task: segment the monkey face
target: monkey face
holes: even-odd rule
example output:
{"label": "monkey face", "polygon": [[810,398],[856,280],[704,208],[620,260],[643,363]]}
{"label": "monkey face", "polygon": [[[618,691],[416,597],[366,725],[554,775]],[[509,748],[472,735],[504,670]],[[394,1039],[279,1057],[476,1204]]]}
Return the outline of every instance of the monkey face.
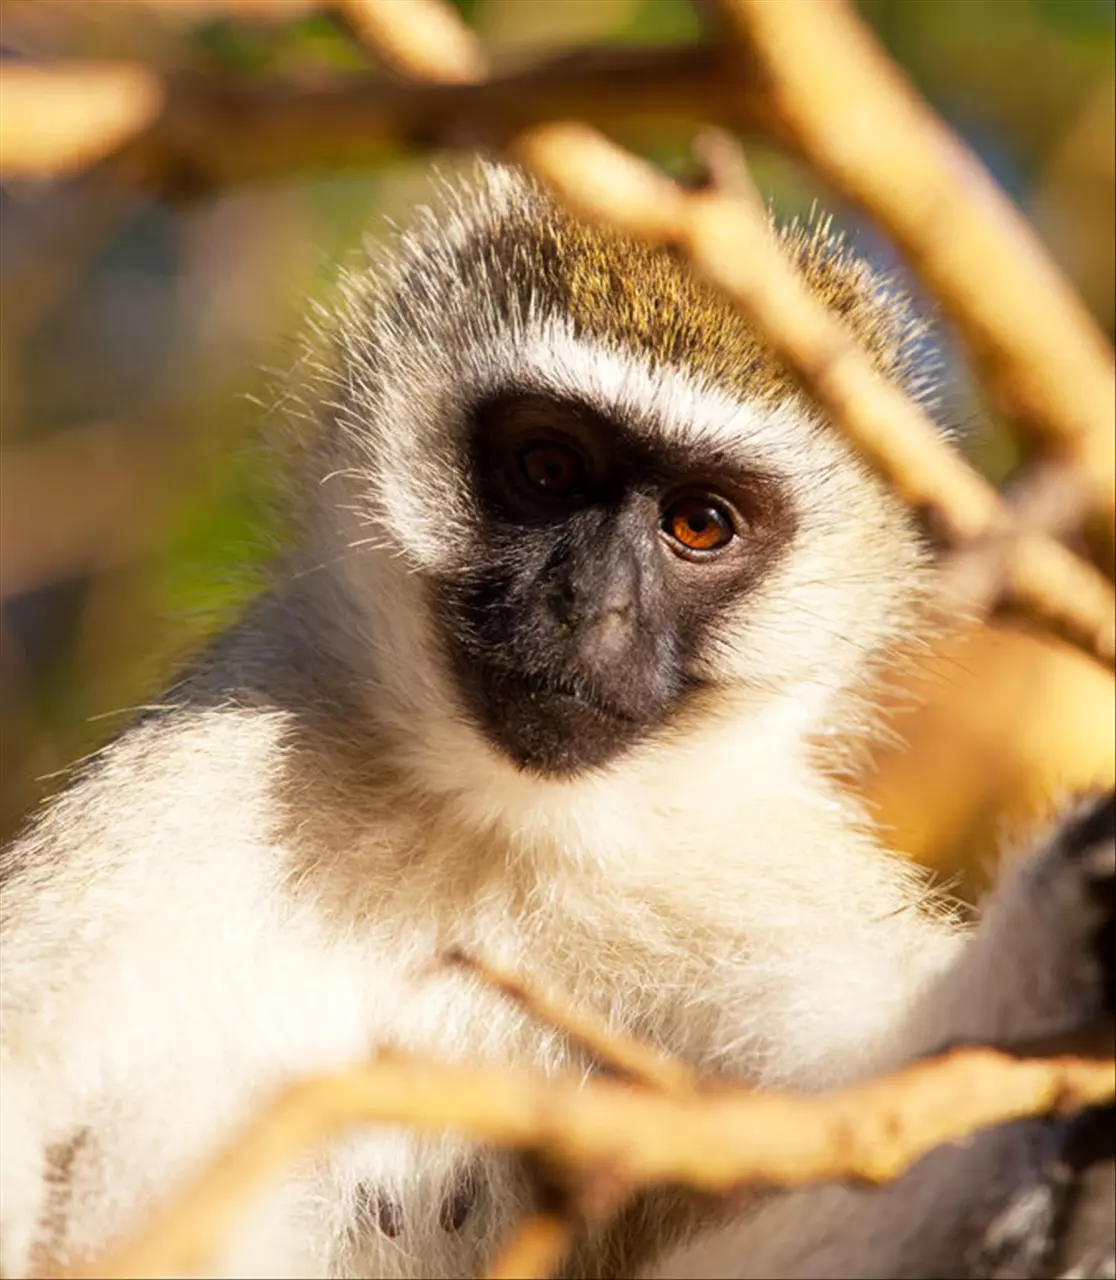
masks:
{"label": "monkey face", "polygon": [[722,616],[760,582],[792,540],[794,512],[776,478],[734,466],[729,459],[635,433],[576,400],[516,393],[487,399],[474,414],[470,466],[484,533],[478,568],[441,586],[444,635],[469,710],[491,741],[523,769],[563,776],[602,764],[668,719],[702,683],[693,661]]}
{"label": "monkey face", "polygon": [[[843,716],[856,733],[866,721],[855,696],[876,658],[902,639],[915,613],[923,554],[909,514],[839,438],[738,312],[667,253],[573,219],[516,170],[484,167],[475,186],[447,190],[443,204],[364,275],[349,277],[319,400],[326,414],[313,497],[315,528],[330,531],[318,555],[349,601],[345,627],[331,637],[349,668],[372,678],[378,716],[390,717],[437,785],[457,786],[443,762],[469,750],[476,770],[504,785],[509,761],[524,782],[568,779],[657,756],[667,741],[692,755],[706,730],[779,703],[781,726],[798,738]],[[811,288],[842,313],[885,374],[899,376],[910,321],[864,265],[820,235],[800,232],[785,238]]]}

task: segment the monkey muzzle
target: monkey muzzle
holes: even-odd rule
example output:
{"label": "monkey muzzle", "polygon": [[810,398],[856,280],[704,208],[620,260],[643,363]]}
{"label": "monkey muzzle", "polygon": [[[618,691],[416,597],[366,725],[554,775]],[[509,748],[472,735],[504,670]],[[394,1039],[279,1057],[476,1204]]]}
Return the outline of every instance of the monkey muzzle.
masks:
{"label": "monkey muzzle", "polygon": [[607,554],[571,556],[525,583],[514,571],[450,591],[448,602],[450,647],[468,709],[485,735],[519,767],[547,775],[565,777],[603,766],[663,722],[682,684],[670,635],[647,612],[655,592],[648,591],[647,572],[629,548],[612,546]]}

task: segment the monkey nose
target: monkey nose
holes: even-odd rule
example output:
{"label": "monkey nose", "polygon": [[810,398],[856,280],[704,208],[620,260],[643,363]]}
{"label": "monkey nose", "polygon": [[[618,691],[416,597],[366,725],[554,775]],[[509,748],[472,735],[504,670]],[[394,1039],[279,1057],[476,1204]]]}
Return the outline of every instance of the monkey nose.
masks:
{"label": "monkey nose", "polygon": [[637,608],[631,592],[609,591],[595,603],[595,607],[587,611],[576,631],[575,643],[578,659],[588,671],[594,672],[598,677],[612,677],[630,660],[636,635]]}
{"label": "monkey nose", "polygon": [[[613,582],[594,593],[581,593],[568,583],[561,584],[550,593],[548,600],[551,613],[564,631],[593,632],[603,636],[618,635],[628,627],[635,612],[635,596],[627,582]],[[591,594],[596,594],[597,599],[590,599]]]}
{"label": "monkey nose", "polygon": [[611,664],[624,659],[631,649],[633,634],[632,620],[634,611],[631,602],[601,612],[582,636],[581,646],[583,653],[594,665]]}
{"label": "monkey nose", "polygon": [[611,659],[621,656],[631,645],[637,615],[636,600],[636,582],[632,573],[624,566],[615,571],[600,593],[590,617],[587,638],[599,657]]}

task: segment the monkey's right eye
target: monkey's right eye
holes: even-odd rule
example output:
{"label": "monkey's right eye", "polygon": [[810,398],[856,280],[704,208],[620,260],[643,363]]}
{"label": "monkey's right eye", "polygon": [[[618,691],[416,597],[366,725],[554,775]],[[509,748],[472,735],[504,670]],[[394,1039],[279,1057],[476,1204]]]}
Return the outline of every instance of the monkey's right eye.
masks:
{"label": "monkey's right eye", "polygon": [[518,454],[519,467],[523,476],[532,488],[549,497],[557,498],[566,497],[585,489],[587,480],[586,468],[580,454],[572,447],[553,441],[536,442]]}
{"label": "monkey's right eye", "polygon": [[706,558],[725,549],[735,536],[734,520],[727,505],[701,494],[691,494],[674,501],[663,513],[661,528],[673,550],[689,558]]}

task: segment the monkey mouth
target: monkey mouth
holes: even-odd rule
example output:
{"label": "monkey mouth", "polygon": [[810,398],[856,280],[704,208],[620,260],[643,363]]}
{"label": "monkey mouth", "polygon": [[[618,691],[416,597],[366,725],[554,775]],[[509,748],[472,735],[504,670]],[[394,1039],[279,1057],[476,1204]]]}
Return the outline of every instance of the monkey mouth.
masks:
{"label": "monkey mouth", "polygon": [[606,694],[585,679],[548,671],[517,671],[511,668],[499,667],[490,672],[495,684],[503,687],[504,695],[539,708],[539,714],[554,714],[555,710],[566,708],[567,713],[625,726],[638,727],[646,720],[637,710]]}
{"label": "monkey mouth", "polygon": [[521,770],[551,777],[570,777],[605,765],[635,741],[648,727],[645,717],[601,694],[589,682],[560,673],[512,669],[503,665],[487,664],[472,671],[470,707],[486,737]]}
{"label": "monkey mouth", "polygon": [[508,684],[509,691],[517,686],[519,694],[530,702],[538,703],[542,709],[557,703],[567,703],[587,714],[624,724],[639,725],[643,719],[632,710],[605,696],[586,681],[569,678],[554,673],[533,671],[521,672],[504,671],[501,678]]}

